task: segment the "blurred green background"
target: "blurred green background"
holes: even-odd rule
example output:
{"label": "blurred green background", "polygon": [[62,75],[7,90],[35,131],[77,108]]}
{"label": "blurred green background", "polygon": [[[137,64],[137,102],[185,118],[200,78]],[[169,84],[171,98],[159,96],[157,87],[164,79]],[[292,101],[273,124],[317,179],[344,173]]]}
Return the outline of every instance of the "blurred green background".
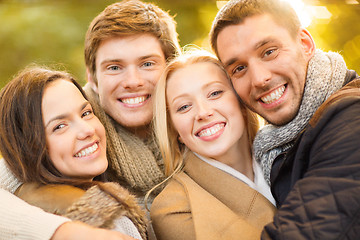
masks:
{"label": "blurred green background", "polygon": [[[92,19],[108,5],[117,1],[103,0],[0,0],[0,89],[20,70],[31,63],[43,64],[69,71],[83,84],[85,83],[85,70],[83,56],[83,39],[89,23]],[[360,74],[360,6],[357,0],[304,0],[300,1],[290,0],[295,8],[306,13],[305,17],[299,13],[314,38],[318,48],[340,52],[344,56],[349,68],[356,69]],[[148,1],[156,4],[174,16],[178,24],[177,29],[179,33],[181,46],[189,44],[196,44],[209,50],[207,35],[218,8],[227,1],[204,0],[160,0],[158,1]]]}

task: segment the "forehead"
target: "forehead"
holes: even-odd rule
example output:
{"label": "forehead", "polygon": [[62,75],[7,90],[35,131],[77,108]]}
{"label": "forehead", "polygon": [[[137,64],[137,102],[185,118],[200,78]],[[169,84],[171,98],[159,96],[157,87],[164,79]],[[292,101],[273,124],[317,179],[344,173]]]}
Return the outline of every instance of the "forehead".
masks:
{"label": "forehead", "polygon": [[124,60],[138,58],[145,56],[159,56],[165,60],[165,56],[162,48],[161,43],[158,38],[150,34],[138,34],[126,36],[122,36],[114,37],[102,41],[97,51],[97,63],[101,63],[105,59],[119,59]]}
{"label": "forehead", "polygon": [[220,69],[220,67],[213,63],[209,62],[201,62],[199,63],[195,63],[181,68],[174,71],[168,79],[167,84],[167,88],[168,92],[185,92],[198,91],[194,89],[202,88],[205,85],[217,82],[217,83],[230,84],[226,77],[225,73]]}
{"label": "forehead", "polygon": [[283,26],[279,24],[273,19],[271,15],[267,14],[259,14],[261,15],[256,15],[246,18],[242,23],[235,25],[230,25],[226,27],[220,31],[217,40],[217,46],[220,60],[223,62],[227,61],[229,56],[240,53],[253,50],[263,41],[268,38],[275,39],[279,41],[285,41],[292,40],[288,29]]}
{"label": "forehead", "polygon": [[68,111],[74,107],[85,102],[87,100],[83,96],[79,90],[71,81],[63,79],[59,79],[49,83],[46,87],[45,87],[42,100],[42,110],[44,119],[49,118],[52,116]]}

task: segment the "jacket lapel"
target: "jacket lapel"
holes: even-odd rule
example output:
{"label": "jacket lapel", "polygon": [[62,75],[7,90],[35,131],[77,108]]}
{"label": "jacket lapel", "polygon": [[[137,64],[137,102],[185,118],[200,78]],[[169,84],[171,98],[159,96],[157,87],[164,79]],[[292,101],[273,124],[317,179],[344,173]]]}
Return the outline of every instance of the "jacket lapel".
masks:
{"label": "jacket lapel", "polygon": [[196,239],[234,239],[234,236],[242,236],[242,239],[259,239],[263,226],[271,220],[275,210],[272,204],[263,196],[243,182],[224,172],[206,163],[195,156],[194,154],[190,153],[185,163],[184,173],[178,175],[177,180],[181,181],[186,188],[189,199],[194,221],[194,225],[197,237]]}

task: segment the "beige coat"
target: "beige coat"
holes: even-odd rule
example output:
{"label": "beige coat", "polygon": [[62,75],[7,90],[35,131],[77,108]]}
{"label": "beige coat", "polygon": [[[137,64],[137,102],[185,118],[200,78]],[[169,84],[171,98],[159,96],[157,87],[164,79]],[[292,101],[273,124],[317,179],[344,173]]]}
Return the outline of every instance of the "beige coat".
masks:
{"label": "beige coat", "polygon": [[155,199],[151,208],[151,217],[153,226],[158,240],[177,240],[184,239],[188,240],[195,239],[199,240],[240,239],[260,239],[260,235],[264,225],[272,221],[275,212],[275,208],[266,198],[243,182],[224,172],[204,162],[191,153],[185,163],[184,171],[174,176],[166,187]]}

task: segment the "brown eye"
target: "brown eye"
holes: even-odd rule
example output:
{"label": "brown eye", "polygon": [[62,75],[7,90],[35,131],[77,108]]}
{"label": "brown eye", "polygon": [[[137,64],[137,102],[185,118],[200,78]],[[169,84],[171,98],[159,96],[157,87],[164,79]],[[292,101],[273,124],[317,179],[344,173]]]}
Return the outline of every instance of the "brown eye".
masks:
{"label": "brown eye", "polygon": [[82,117],[85,117],[93,114],[93,111],[92,110],[89,110],[85,111],[82,115]]}
{"label": "brown eye", "polygon": [[271,59],[277,56],[278,50],[279,49],[270,49],[266,51],[265,50],[264,56],[265,58],[269,58]]}
{"label": "brown eye", "polygon": [[61,129],[65,127],[65,124],[60,124],[56,125],[53,129],[53,133],[54,132]]}
{"label": "brown eye", "polygon": [[245,68],[246,67],[241,65],[239,66],[238,66],[235,68],[234,69],[232,72],[232,74],[235,74],[240,72],[244,70]]}

